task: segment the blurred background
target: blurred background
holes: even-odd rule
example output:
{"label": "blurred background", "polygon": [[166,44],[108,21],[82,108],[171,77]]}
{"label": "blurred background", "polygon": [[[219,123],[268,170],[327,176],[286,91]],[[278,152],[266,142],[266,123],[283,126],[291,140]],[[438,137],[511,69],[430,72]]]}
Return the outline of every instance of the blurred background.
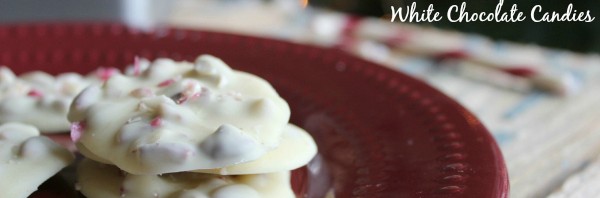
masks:
{"label": "blurred background", "polygon": [[[206,0],[69,0],[53,1],[31,0],[0,0],[0,24],[67,21],[101,21],[124,23],[137,28],[150,31],[164,27],[199,29],[250,35],[342,50],[420,79],[452,97],[478,116],[494,136],[502,149],[510,175],[511,197],[600,197],[600,91],[600,0],[565,0],[537,1],[505,0],[503,10],[508,10],[512,4],[516,4],[527,16],[534,5],[542,5],[544,10],[565,13],[568,3],[573,3],[576,10],[589,10],[597,20],[591,23],[577,22],[534,23],[530,20],[514,23],[477,22],[469,23],[450,23],[446,20],[433,23],[391,23],[388,18],[391,11],[390,6],[405,6],[417,1],[417,9],[425,9],[430,3],[444,15],[449,6],[462,3],[456,0]],[[468,12],[493,12],[498,1],[485,1],[466,0]]]}
{"label": "blurred background", "polygon": [[[522,22],[512,23],[495,23],[485,22],[463,23],[451,23],[447,20],[443,20],[439,22],[420,24],[423,25],[430,25],[445,29],[458,30],[464,32],[481,34],[497,40],[506,40],[527,43],[533,43],[549,47],[566,49],[581,52],[600,52],[600,22],[595,22],[591,23],[573,22],[536,23],[530,20],[528,15],[528,19]],[[356,0],[352,1],[344,0],[316,0],[311,1],[315,6],[331,8],[337,10],[363,16],[370,16],[377,17],[384,16],[391,13],[390,6],[405,6],[410,5],[414,2],[417,2],[417,10],[422,10],[427,9],[428,4],[433,4],[435,9],[445,15],[445,11],[452,5],[459,5],[464,1],[449,0],[423,0],[419,1],[413,0]],[[524,11],[527,16],[534,5],[541,5],[544,11],[556,11],[562,13],[566,12],[567,7],[570,3],[574,3],[574,11],[590,10],[593,17],[600,19],[600,1],[592,0],[576,0],[529,1],[515,0],[505,0],[504,5],[502,10],[510,10],[510,6],[517,4],[520,11]],[[499,1],[472,1],[467,1],[467,12],[485,12],[492,13]]]}
{"label": "blurred background", "polygon": [[[81,0],[63,0],[59,3],[48,1],[25,0],[21,1],[9,0],[0,0],[0,22],[47,20],[138,20],[137,23],[148,23],[141,20],[157,20],[164,19],[173,8],[174,2],[161,0],[107,0],[103,1]],[[530,20],[514,23],[497,23],[483,22],[461,23],[450,23],[447,19],[432,23],[422,23],[418,25],[433,26],[440,28],[484,35],[496,40],[502,40],[538,44],[544,46],[580,52],[600,52],[600,23],[567,22],[535,23]],[[406,6],[417,1],[417,10],[426,9],[429,4],[433,4],[435,9],[445,16],[445,12],[452,5],[458,5],[464,1],[450,0],[424,0],[420,1],[412,0],[304,0],[217,0],[223,3],[233,6],[241,4],[250,4],[260,2],[265,3],[294,4],[290,1],[298,1],[308,4],[312,7],[334,10],[358,16],[375,17],[385,17],[391,13],[390,6]],[[600,1],[592,0],[568,0],[534,1],[504,0],[503,11],[509,10],[511,5],[518,4],[518,8],[527,15],[534,5],[542,5],[544,11],[556,11],[562,13],[566,11],[568,4],[574,3],[575,10],[590,10],[594,18],[600,16]],[[466,11],[471,12],[493,12],[498,1],[472,1],[465,1],[468,5]]]}

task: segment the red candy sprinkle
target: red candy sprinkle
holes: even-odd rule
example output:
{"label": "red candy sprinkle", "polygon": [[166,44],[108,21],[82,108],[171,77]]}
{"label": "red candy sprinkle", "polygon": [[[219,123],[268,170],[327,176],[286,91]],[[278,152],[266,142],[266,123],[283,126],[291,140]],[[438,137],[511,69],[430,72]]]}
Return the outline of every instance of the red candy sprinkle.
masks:
{"label": "red candy sprinkle", "polygon": [[140,60],[138,56],[137,56],[135,57],[134,58],[134,76],[139,76],[141,72]]}
{"label": "red candy sprinkle", "polygon": [[84,130],[86,126],[85,122],[76,122],[72,123],[70,128],[71,130],[70,137],[71,135],[71,140],[74,142],[78,142],[81,137],[82,133],[83,135],[83,130]]}
{"label": "red candy sprinkle", "polygon": [[108,80],[109,78],[113,76],[117,73],[118,73],[118,69],[114,68],[106,68],[102,67],[98,69],[96,73],[98,77],[104,81]]}
{"label": "red candy sprinkle", "polygon": [[175,82],[175,80],[171,79],[167,80],[166,80],[158,84],[158,87],[163,87],[168,86]]}
{"label": "red candy sprinkle", "polygon": [[158,127],[162,125],[162,119],[159,117],[158,117],[154,118],[154,119],[150,121],[150,125],[153,127]]}
{"label": "red candy sprinkle", "polygon": [[510,74],[515,76],[526,77],[530,77],[536,75],[537,73],[535,70],[528,67],[514,67],[510,68],[502,69],[504,71]]}
{"label": "red candy sprinkle", "polygon": [[460,50],[455,50],[451,51],[440,53],[434,56],[434,59],[441,61],[449,59],[465,59],[469,57],[469,54],[464,51]]}
{"label": "red candy sprinkle", "polygon": [[189,100],[193,100],[201,96],[201,93],[195,93],[190,96],[183,96],[179,97],[176,101],[177,104],[182,104],[188,101]]}
{"label": "red candy sprinkle", "polygon": [[34,89],[31,89],[27,94],[28,96],[37,98],[41,98],[43,96],[42,92],[39,91]]}

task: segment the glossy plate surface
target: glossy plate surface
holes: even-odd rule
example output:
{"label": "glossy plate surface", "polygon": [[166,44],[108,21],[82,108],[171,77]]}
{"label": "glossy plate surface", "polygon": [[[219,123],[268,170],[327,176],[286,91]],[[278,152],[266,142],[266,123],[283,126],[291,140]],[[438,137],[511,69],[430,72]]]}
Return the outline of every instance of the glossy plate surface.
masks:
{"label": "glossy plate surface", "polygon": [[[298,193],[311,197],[319,197],[331,190],[338,197],[468,197],[508,197],[508,178],[502,156],[494,140],[478,120],[469,112],[443,94],[418,80],[352,56],[335,49],[326,49],[260,38],[194,30],[162,29],[151,32],[143,32],[112,24],[31,24],[27,25],[9,25],[0,27],[0,64],[6,65],[19,72],[41,70],[53,73],[72,71],[86,73],[99,66],[112,66],[121,67],[132,62],[135,55],[149,58],[168,57],[180,60],[192,60],[199,54],[211,54],[221,58],[234,68],[256,74],[268,80],[289,103],[292,110],[292,122],[309,131],[318,143],[319,155],[308,167],[295,171],[293,180],[294,188]],[[65,192],[72,193],[73,169],[67,169],[43,186],[37,197],[64,197]]]}

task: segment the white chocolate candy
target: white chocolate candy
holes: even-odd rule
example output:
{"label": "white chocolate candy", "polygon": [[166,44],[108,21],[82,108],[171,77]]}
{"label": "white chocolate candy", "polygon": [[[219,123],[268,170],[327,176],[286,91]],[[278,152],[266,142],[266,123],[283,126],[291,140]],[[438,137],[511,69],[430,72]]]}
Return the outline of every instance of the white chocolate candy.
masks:
{"label": "white chocolate candy", "polygon": [[[224,175],[264,174],[264,173],[288,171],[295,169],[307,164],[317,153],[317,148],[315,143],[311,136],[305,131],[295,125],[289,124],[284,133],[279,147],[268,152],[256,160],[250,162],[238,164],[216,169],[210,169],[190,170],[194,172],[208,173]],[[88,158],[101,163],[110,164],[111,162],[96,155],[80,143],[77,143],[77,147],[79,148],[79,152]]]}
{"label": "white chocolate candy", "polygon": [[74,157],[69,151],[55,143],[47,137],[39,136],[39,131],[33,126],[16,123],[7,123],[0,126],[0,186],[3,188],[0,191],[0,197],[20,198],[24,198],[36,191],[38,186],[46,180],[68,165],[73,161]]}
{"label": "white chocolate candy", "polygon": [[291,188],[289,171],[275,173],[252,175],[228,176],[188,172],[163,174],[159,176],[155,175],[134,175],[126,173],[111,165],[106,165],[86,159],[80,163],[78,170],[78,185],[82,194],[89,198],[162,198],[294,198],[295,196]]}
{"label": "white chocolate candy", "polygon": [[195,170],[194,172],[210,173],[224,175],[258,174],[286,171],[295,169],[307,164],[317,153],[317,147],[311,136],[304,130],[294,125],[290,124],[286,128],[281,142],[279,147],[270,151],[260,158],[254,161],[230,166],[218,169],[200,170]]}
{"label": "white chocolate candy", "polygon": [[[72,136],[83,154],[90,158],[106,163],[113,164],[130,173],[150,175],[204,169],[217,169],[253,161],[259,159],[270,151],[279,147],[291,113],[287,104],[266,81],[251,74],[233,70],[220,60],[214,57],[205,55],[198,58],[195,63],[177,62],[167,59],[159,59],[151,63],[140,63],[133,69],[129,69],[132,76],[116,75],[108,80],[101,86],[92,86],[87,88],[78,95],[72,104],[68,117],[73,124]],[[305,152],[310,154],[313,150]]]}
{"label": "white chocolate candy", "polygon": [[66,117],[71,102],[76,95],[83,89],[91,84],[100,82],[119,72],[118,70],[110,68],[101,68],[86,77],[73,73],[67,73],[61,74],[55,77],[43,72],[37,71],[26,73],[17,77],[8,67],[0,67],[0,123],[13,122],[19,122],[34,125],[42,131],[46,133],[65,132],[69,130],[70,124]]}

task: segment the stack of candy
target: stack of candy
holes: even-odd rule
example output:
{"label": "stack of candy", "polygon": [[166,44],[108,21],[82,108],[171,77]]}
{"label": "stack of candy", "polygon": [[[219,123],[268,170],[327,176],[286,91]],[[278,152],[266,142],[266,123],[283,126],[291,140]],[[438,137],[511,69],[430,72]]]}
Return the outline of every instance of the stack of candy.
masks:
{"label": "stack of candy", "polygon": [[317,150],[314,140],[307,132],[289,123],[290,111],[289,106],[266,81],[251,74],[233,70],[218,58],[204,55],[197,58],[195,62],[178,62],[168,59],[158,59],[153,62],[138,60],[122,74],[115,74],[100,85],[93,85],[86,88],[75,98],[68,113],[68,118],[71,123],[71,136],[81,154],[86,157],[78,169],[78,188],[88,198],[134,197],[267,197],[278,198],[295,197],[290,185],[290,171],[306,164],[315,156]]}

